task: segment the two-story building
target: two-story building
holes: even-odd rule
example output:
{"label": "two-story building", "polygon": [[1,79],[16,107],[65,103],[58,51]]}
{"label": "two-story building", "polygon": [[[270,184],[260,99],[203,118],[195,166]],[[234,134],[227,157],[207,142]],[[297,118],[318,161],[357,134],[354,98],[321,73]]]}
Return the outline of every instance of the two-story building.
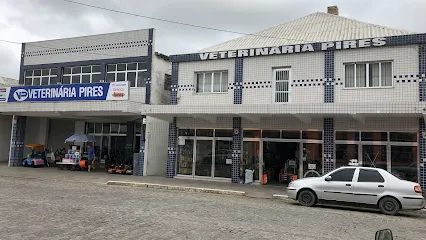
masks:
{"label": "two-story building", "polygon": [[407,179],[419,182],[426,189],[426,132],[424,117],[426,110],[426,35],[380,26],[338,16],[338,9],[332,6],[329,13],[315,13],[259,32],[222,43],[194,53],[170,56],[172,63],[172,82],[171,105],[143,106],[146,115],[170,121],[167,167],[167,176],[240,182],[245,169],[255,170],[255,180],[259,180],[259,176],[267,171],[272,181],[278,181],[280,173],[291,173],[302,177],[328,172],[355,159],[364,166],[373,166],[386,169]]}
{"label": "two-story building", "polygon": [[[141,105],[169,103],[171,67],[168,57],[155,51],[155,29],[138,30],[53,40],[24,43],[22,45],[19,86],[0,89],[7,96],[0,99],[0,111],[2,118],[11,120],[1,122],[3,129],[9,127],[9,135],[2,133],[2,138],[9,136],[8,143],[0,145],[0,152],[9,152],[9,166],[20,166],[23,156],[29,152],[25,144],[45,144],[49,150],[55,151],[62,148],[68,148],[70,143],[64,143],[65,139],[75,133],[83,133],[95,136],[98,159],[108,159],[122,163],[130,163],[135,157],[136,173],[140,175],[165,174],[166,162],[150,161],[146,159],[167,158],[167,145],[168,123],[141,115]],[[151,150],[144,151],[149,145]]]}

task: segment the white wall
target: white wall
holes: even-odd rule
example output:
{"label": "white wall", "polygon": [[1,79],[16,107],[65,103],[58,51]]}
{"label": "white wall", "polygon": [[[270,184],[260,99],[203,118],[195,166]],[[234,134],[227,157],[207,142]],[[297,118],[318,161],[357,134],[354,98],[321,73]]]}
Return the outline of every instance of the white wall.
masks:
{"label": "white wall", "polygon": [[324,52],[317,52],[315,53],[305,53],[269,56],[246,58],[244,59],[243,76],[243,104],[270,104],[274,102],[273,83],[274,78],[273,73],[273,68],[281,68],[283,67],[291,69],[291,76],[292,82],[290,88],[291,93],[290,100],[291,103],[312,103],[323,102],[324,88],[320,80],[324,78]]}
{"label": "white wall", "polygon": [[[416,76],[419,72],[419,68],[418,45],[408,45],[410,46],[386,47],[379,48],[357,49],[335,51],[335,78],[340,78],[343,85],[339,85],[335,86],[335,103],[350,102],[418,102],[419,96],[418,79]],[[344,89],[344,82],[345,78],[344,63],[355,62],[383,61],[388,60],[393,61],[393,75],[398,77],[393,79],[393,88],[371,89]],[[405,84],[401,81],[397,84],[396,80],[405,80]],[[414,75],[413,79],[410,75]],[[418,80],[415,82],[412,80]]]}
{"label": "white wall", "polygon": [[163,176],[166,174],[166,166],[168,155],[168,131],[169,123],[161,120],[150,117],[147,117],[146,134],[144,170],[144,176],[154,175],[158,175]]}
{"label": "white wall", "polygon": [[12,116],[8,116],[0,115],[0,162],[3,163],[7,163],[9,158],[11,136]]}
{"label": "white wall", "polygon": [[156,55],[153,56],[151,79],[152,80],[151,91],[151,104],[157,105],[160,104],[169,104],[170,100],[170,91],[168,91],[164,90],[165,77],[165,73],[171,75],[171,64],[170,62],[163,59]]}
{"label": "white wall", "polygon": [[[48,141],[48,134],[49,120],[48,118],[36,117],[28,117],[27,116],[26,123],[24,145],[31,144],[42,144],[46,145]],[[30,153],[31,153],[31,149],[25,147],[24,150],[24,156],[25,156]]]}
{"label": "white wall", "polygon": [[64,148],[68,148],[69,144],[65,143],[66,138],[67,138],[74,134],[75,132],[75,121],[71,120],[59,119],[51,119],[50,122],[49,132],[48,145],[47,145],[52,151],[56,151],[57,149]]}
{"label": "white wall", "polygon": [[130,88],[129,96],[129,100],[134,102],[143,103],[144,105],[145,101],[146,93],[146,88],[144,87],[136,87],[134,88]]}
{"label": "white wall", "polygon": [[233,104],[234,94],[234,90],[228,89],[228,93],[196,93],[196,81],[195,72],[228,70],[228,84],[234,82],[235,70],[235,59],[225,59],[223,60],[204,61],[190,62],[185,62],[179,63],[178,83],[179,87],[178,96],[178,104],[185,105],[197,105],[220,104]]}

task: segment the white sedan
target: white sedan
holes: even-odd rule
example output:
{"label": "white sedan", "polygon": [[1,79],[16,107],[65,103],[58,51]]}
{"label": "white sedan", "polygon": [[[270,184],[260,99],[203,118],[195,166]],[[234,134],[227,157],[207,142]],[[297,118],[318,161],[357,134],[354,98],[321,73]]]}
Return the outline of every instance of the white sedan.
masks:
{"label": "white sedan", "polygon": [[399,179],[390,173],[382,169],[374,168],[350,166],[339,168],[321,177],[307,178],[293,181],[288,185],[287,192],[288,197],[297,201],[304,206],[312,206],[322,202],[326,203],[373,206],[380,209],[384,214],[395,215],[401,210],[418,210],[424,208],[426,204],[425,198],[423,197],[421,188],[418,183],[403,180]]}

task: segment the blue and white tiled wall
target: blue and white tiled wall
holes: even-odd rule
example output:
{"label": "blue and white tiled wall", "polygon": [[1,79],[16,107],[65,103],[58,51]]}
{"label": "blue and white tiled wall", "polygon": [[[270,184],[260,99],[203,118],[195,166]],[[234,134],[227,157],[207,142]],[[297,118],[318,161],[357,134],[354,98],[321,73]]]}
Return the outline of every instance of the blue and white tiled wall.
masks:
{"label": "blue and white tiled wall", "polygon": [[10,149],[9,163],[9,167],[16,167],[21,165],[24,153],[24,146],[26,123],[26,117],[22,116],[13,116],[11,140]]}

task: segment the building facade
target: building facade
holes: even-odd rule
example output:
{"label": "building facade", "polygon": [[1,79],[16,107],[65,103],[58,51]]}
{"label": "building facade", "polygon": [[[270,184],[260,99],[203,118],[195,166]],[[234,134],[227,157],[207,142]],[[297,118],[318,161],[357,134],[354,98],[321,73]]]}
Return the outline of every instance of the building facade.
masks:
{"label": "building facade", "polygon": [[353,158],[363,165],[384,168],[406,179],[419,182],[426,189],[426,167],[425,115],[426,34],[413,34],[409,32],[366,23],[338,16],[334,13],[315,13],[275,27],[204,49],[196,53],[171,56],[172,66],[172,88],[170,105],[143,106],[147,115],[170,122],[168,143],[167,176],[241,182],[246,169],[253,169],[255,181],[267,171],[272,180],[280,181],[279,177],[281,172],[292,173],[301,178],[313,173],[322,174],[349,163]]}
{"label": "building facade", "polygon": [[[19,86],[2,89],[8,96],[0,102],[1,117],[10,120],[2,121],[2,125],[11,126],[11,136],[8,140],[10,144],[2,146],[2,152],[9,152],[9,166],[19,166],[23,157],[29,151],[24,145],[33,143],[44,144],[52,151],[68,147],[63,141],[74,133],[85,133],[95,136],[98,159],[103,159],[111,156],[123,163],[134,161],[137,175],[165,174],[165,163],[147,162],[151,159],[166,157],[168,125],[169,123],[141,115],[141,105],[162,104],[169,102],[170,88],[171,65],[167,56],[155,52],[155,29],[144,29],[140,30],[27,43],[22,44]],[[144,151],[149,144],[153,151]]]}

